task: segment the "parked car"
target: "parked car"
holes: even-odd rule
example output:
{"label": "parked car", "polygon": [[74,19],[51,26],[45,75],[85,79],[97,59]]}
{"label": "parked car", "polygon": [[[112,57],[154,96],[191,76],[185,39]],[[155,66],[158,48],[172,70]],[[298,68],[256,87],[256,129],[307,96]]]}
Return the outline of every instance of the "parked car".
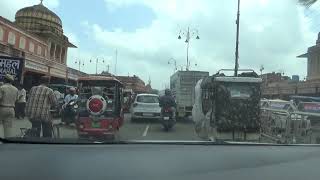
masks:
{"label": "parked car", "polygon": [[138,119],[160,119],[161,115],[160,116],[161,109],[159,105],[159,96],[154,94],[138,94],[135,99],[134,102],[131,107],[131,120],[134,121]]}

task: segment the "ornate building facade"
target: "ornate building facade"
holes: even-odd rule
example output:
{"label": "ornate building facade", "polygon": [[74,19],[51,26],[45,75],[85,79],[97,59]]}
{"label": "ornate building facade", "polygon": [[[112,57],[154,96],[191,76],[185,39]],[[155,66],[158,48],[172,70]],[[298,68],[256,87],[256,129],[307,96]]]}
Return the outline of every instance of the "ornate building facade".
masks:
{"label": "ornate building facade", "polygon": [[76,48],[76,46],[69,42],[68,38],[63,33],[63,28],[61,19],[53,12],[44,6],[42,3],[32,6],[23,8],[17,11],[15,17],[15,21],[13,22],[5,18],[0,16],[0,55],[5,56],[16,57],[23,58],[24,62],[22,77],[22,82],[27,89],[36,84],[40,77],[44,75],[49,75],[51,78],[51,83],[58,83],[75,82],[80,74],[68,68],[67,67],[67,60],[68,48]]}

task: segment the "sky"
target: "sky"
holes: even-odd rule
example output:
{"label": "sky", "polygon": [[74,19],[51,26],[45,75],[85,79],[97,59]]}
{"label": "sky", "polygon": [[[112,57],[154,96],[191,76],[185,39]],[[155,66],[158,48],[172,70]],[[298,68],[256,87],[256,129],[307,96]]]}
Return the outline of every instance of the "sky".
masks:
{"label": "sky", "polygon": [[[175,69],[174,64],[175,59],[178,69],[185,68],[187,51],[184,34],[181,40],[177,38],[180,32],[185,32],[189,26],[194,35],[191,39],[189,45],[190,70],[209,71],[211,75],[221,69],[234,68],[236,28],[236,16],[237,0],[98,0],[83,1],[75,0],[43,0],[44,5],[57,14],[62,20],[64,33],[77,48],[68,50],[68,58],[67,63],[69,67],[79,69],[77,62],[81,62],[80,70],[89,73],[96,73],[96,59],[98,59],[97,73],[107,70],[109,64],[109,71],[117,75],[137,75],[146,82],[150,77],[152,88],[163,89],[169,84],[169,80]],[[315,45],[320,26],[320,5],[316,4],[307,9],[298,5],[297,0],[242,0],[240,8],[239,66],[243,69],[253,69],[260,73],[259,68],[263,66],[264,72],[283,72],[286,76],[299,75],[302,80],[306,75],[307,63],[306,59],[295,58],[296,56],[305,53],[308,47]],[[1,11],[0,15],[13,21],[17,10],[26,6],[38,4],[40,0],[0,0]],[[201,39],[195,39],[197,34]]]}

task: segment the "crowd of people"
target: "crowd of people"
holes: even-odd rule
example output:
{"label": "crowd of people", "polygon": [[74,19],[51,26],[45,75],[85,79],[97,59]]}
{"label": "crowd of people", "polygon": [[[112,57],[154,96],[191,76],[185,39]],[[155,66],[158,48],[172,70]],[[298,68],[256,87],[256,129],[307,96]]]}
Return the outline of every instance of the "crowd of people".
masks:
{"label": "crowd of people", "polygon": [[[9,74],[6,74],[0,87],[0,137],[14,137],[18,136],[17,131],[13,126],[14,119],[24,119],[26,116],[32,125],[33,135],[37,137],[41,137],[41,131],[43,137],[52,137],[53,131],[51,111],[52,109],[56,109],[58,106],[58,100],[57,93],[52,89],[48,87],[50,80],[50,76],[43,76],[40,78],[39,85],[35,86],[30,89],[28,93],[26,91],[20,84],[16,84],[13,76]],[[71,88],[68,95],[64,99],[64,103],[67,104],[71,100],[77,98],[75,88]]]}

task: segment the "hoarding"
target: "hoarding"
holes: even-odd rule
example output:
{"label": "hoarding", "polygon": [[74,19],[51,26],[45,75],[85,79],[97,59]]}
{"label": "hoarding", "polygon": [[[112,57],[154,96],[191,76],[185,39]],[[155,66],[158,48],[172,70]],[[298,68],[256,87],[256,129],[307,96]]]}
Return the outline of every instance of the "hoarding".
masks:
{"label": "hoarding", "polygon": [[6,74],[10,74],[14,76],[16,81],[20,81],[21,79],[23,64],[23,60],[22,58],[14,57],[0,56],[0,80],[1,82]]}

